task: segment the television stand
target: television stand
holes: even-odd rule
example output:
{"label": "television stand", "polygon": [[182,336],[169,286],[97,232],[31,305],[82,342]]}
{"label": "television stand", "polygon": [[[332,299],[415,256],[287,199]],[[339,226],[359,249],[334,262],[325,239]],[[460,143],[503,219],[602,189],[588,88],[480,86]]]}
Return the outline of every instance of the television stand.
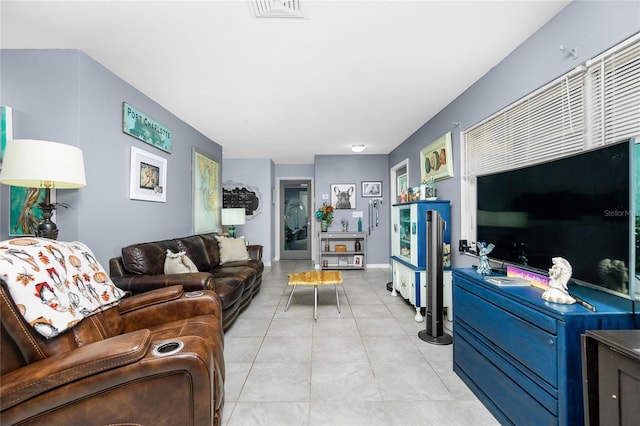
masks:
{"label": "television stand", "polygon": [[[454,331],[453,358],[453,369],[501,424],[584,424],[580,335],[586,330],[634,328],[631,301],[589,288],[580,286],[573,287],[572,292],[598,309],[594,312],[578,304],[564,305],[547,302],[541,298],[542,289],[531,286],[505,287],[494,285],[487,281],[472,268],[453,270]],[[640,321],[640,313],[635,316]]]}

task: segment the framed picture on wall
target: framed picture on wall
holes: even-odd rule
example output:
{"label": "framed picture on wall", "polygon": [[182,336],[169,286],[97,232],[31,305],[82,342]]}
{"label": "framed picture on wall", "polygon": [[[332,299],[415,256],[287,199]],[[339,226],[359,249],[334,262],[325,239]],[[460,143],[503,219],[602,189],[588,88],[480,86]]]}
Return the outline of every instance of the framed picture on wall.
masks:
{"label": "framed picture on wall", "polygon": [[159,202],[166,202],[167,159],[166,159],[132,146],[131,151],[130,178],[130,199]]}
{"label": "framed picture on wall", "polygon": [[220,209],[222,202],[222,198],[220,180],[220,170],[219,163],[216,159],[194,147],[192,153],[192,159],[193,163],[192,167],[193,201],[193,221],[194,233],[196,234],[220,231]]}
{"label": "framed picture on wall", "polygon": [[382,197],[382,181],[362,181],[362,197]]}
{"label": "framed picture on wall", "polygon": [[425,183],[431,176],[435,180],[445,179],[454,176],[452,156],[452,152],[451,131],[444,135],[429,145],[420,152],[421,175],[421,181]]}
{"label": "framed picture on wall", "polygon": [[331,184],[331,205],[336,209],[356,209],[356,193],[355,195],[356,185],[354,184]]}

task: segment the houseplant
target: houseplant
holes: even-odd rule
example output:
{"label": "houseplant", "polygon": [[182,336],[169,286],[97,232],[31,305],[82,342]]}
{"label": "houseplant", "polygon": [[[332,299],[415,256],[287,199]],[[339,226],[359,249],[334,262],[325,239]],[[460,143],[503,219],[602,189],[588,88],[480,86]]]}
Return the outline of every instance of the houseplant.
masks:
{"label": "houseplant", "polygon": [[318,209],[315,214],[316,218],[321,221],[321,231],[326,232],[333,219],[333,207],[325,202]]}

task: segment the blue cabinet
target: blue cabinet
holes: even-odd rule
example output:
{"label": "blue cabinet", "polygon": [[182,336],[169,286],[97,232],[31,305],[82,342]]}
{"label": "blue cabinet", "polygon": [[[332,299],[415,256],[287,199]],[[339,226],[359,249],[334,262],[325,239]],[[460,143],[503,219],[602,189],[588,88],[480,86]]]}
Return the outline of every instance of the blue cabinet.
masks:
{"label": "blue cabinet", "polygon": [[[444,246],[444,257],[443,262],[445,269],[450,269],[450,202],[445,200],[438,200],[434,201],[418,201],[392,205],[392,245],[391,249],[393,274],[392,294],[394,297],[398,293],[416,307],[415,321],[421,322],[423,318],[419,309],[427,306],[426,281],[427,237],[426,233],[427,225],[427,211],[434,210],[438,212],[445,223],[445,229],[443,234]],[[447,291],[447,277],[445,273],[445,294]],[[448,299],[445,295],[445,307]]]}
{"label": "blue cabinet", "polygon": [[523,425],[582,425],[584,421],[580,335],[587,330],[606,329],[629,329],[634,327],[630,301],[584,287],[571,287],[571,292],[596,307],[595,313],[578,304],[563,305],[546,302],[541,298],[542,290],[533,286],[519,287],[499,287],[484,280],[473,268],[453,270],[453,304],[454,332],[453,363],[454,370],[501,423]]}

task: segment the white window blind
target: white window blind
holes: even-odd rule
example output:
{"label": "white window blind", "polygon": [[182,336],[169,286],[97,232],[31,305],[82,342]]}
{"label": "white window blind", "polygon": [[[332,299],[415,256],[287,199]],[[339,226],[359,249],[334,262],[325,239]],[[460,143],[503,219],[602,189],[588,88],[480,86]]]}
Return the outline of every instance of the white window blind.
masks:
{"label": "white window blind", "polygon": [[599,57],[587,62],[588,74],[588,80],[591,86],[589,95],[591,102],[589,106],[588,115],[590,119],[588,130],[589,138],[589,145],[602,145],[621,141],[640,134],[640,40],[635,37]]}
{"label": "white window blind", "polygon": [[465,132],[465,162],[467,176],[475,176],[500,171],[518,168],[578,152],[583,149],[584,116],[583,93],[583,71],[579,70],[571,75],[564,76]]}
{"label": "white window blind", "polygon": [[640,35],[637,35],[562,77],[511,105],[463,133],[465,177],[472,181],[475,176],[523,167],[563,157],[606,144],[613,143],[640,135]]}

